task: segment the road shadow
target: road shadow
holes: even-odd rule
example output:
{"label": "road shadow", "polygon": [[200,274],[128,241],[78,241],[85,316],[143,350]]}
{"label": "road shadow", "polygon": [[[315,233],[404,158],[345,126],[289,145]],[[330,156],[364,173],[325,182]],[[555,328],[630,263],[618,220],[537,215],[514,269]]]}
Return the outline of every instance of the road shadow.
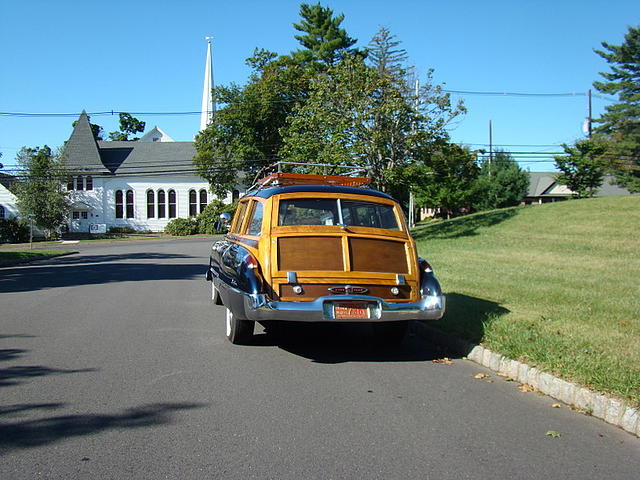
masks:
{"label": "road shadow", "polygon": [[10,348],[11,349],[0,349],[0,361],[6,361],[18,359],[28,352],[27,350]]}
{"label": "road shadow", "polygon": [[[13,450],[37,447],[76,437],[91,435],[108,430],[152,427],[174,423],[174,413],[178,411],[206,407],[201,403],[158,403],[143,405],[138,407],[127,409],[120,413],[108,414],[83,414],[47,417],[41,419],[7,423],[0,423],[0,456]],[[34,405],[24,404],[7,407],[11,412],[18,412],[46,408],[50,409],[59,408],[62,404],[38,404]]]}
{"label": "road shadow", "polygon": [[432,239],[436,238],[445,239],[449,239],[476,235],[479,228],[492,226],[503,222],[513,217],[519,213],[520,206],[506,209],[469,215],[457,218],[449,221],[437,222],[431,222],[424,225],[419,225],[411,232],[415,240]]}
{"label": "road shadow", "polygon": [[266,325],[264,331],[255,334],[252,346],[274,346],[293,354],[310,360],[317,363],[335,364],[349,362],[424,362],[439,359],[449,355],[444,346],[431,343],[419,337],[412,323],[401,345],[386,345],[373,335],[371,325],[364,323],[329,323],[277,322]]}
{"label": "road shadow", "polygon": [[139,253],[115,254],[91,255],[73,255],[58,257],[48,262],[57,264],[55,265],[93,264],[118,262],[127,261],[146,261],[163,260],[183,258],[198,258],[193,256],[184,254],[174,254],[146,252]]}
{"label": "road shadow", "polygon": [[426,322],[431,326],[472,343],[479,344],[483,339],[486,326],[496,318],[511,312],[496,302],[455,292],[446,293],[446,313],[443,319],[433,322]]}
{"label": "road shadow", "polygon": [[2,369],[0,369],[0,387],[13,386],[23,383],[24,379],[49,376],[54,375],[61,375],[79,373],[94,372],[98,370],[94,368],[72,369],[60,369],[47,367],[39,365],[31,365],[29,366],[14,366]]}
{"label": "road shadow", "polygon": [[201,264],[177,263],[163,263],[164,261],[182,258],[197,258],[187,255],[163,254],[144,254],[137,253],[117,255],[93,255],[59,258],[45,264],[33,264],[22,266],[0,268],[0,293],[10,293],[32,291],[50,288],[129,281],[166,280],[190,279],[204,275],[205,267]]}

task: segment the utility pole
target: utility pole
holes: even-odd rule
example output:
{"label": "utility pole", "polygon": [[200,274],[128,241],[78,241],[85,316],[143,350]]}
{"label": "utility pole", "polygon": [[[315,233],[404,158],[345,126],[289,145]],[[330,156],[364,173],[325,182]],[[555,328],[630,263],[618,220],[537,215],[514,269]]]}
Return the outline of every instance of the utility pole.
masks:
{"label": "utility pole", "polygon": [[[410,185],[409,198],[409,228],[413,228],[415,225],[415,214],[414,195],[413,190]],[[416,78],[415,83],[415,107],[417,112],[419,106],[419,93],[420,83],[419,78]],[[415,134],[417,128],[414,122],[413,130]]]}
{"label": "utility pole", "polygon": [[491,170],[493,158],[493,153],[492,132],[492,120],[489,120],[489,176],[491,176]]}
{"label": "utility pole", "polygon": [[588,116],[587,121],[588,123],[587,128],[588,138],[591,138],[592,134],[592,91],[590,88],[588,91]]}

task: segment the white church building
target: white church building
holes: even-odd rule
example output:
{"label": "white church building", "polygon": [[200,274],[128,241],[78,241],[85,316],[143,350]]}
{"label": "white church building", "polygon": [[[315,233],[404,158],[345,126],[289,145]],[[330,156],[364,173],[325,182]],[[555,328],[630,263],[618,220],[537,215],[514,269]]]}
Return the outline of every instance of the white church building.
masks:
{"label": "white church building", "polygon": [[[193,142],[175,142],[157,126],[138,141],[96,141],[92,133],[87,114],[82,112],[64,149],[64,160],[67,168],[71,173],[66,182],[67,188],[71,193],[72,208],[69,221],[69,232],[97,232],[114,227],[128,227],[138,231],[162,232],[171,219],[195,216],[213,199],[206,181],[195,175],[192,160],[196,152]],[[238,196],[240,192],[235,190],[233,196]],[[232,198],[222,199],[230,203]]]}
{"label": "white church building", "polygon": [[[64,148],[64,159],[69,175],[65,182],[72,205],[69,217],[68,228],[70,232],[83,233],[101,233],[113,227],[128,227],[138,231],[162,232],[171,219],[197,216],[214,197],[209,190],[209,184],[195,173],[192,161],[195,153],[194,142],[177,142],[156,126],[137,141],[95,141],[87,114],[83,110]],[[210,38],[208,41],[200,130],[206,128],[215,110],[211,92],[213,81]],[[4,179],[0,188],[0,216],[4,218],[16,217],[15,198],[6,187],[9,179]],[[222,200],[229,203],[239,196],[244,187],[240,186],[227,198]]]}

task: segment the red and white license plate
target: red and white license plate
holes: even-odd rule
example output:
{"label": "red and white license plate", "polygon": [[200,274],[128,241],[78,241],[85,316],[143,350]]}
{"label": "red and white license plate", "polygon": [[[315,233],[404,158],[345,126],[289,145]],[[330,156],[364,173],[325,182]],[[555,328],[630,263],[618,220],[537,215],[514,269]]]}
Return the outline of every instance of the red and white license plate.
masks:
{"label": "red and white license plate", "polygon": [[334,306],[334,319],[366,319],[370,318],[370,311],[368,305],[361,303],[335,303]]}

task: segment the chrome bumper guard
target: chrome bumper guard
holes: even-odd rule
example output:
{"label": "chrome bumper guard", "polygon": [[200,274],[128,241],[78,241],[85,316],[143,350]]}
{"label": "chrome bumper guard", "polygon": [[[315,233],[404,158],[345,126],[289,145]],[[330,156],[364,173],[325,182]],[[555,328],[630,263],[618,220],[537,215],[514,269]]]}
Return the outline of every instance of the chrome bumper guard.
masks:
{"label": "chrome bumper guard", "polygon": [[[305,302],[285,302],[269,301],[264,294],[248,294],[237,291],[233,292],[242,295],[244,302],[245,317],[250,320],[260,321],[275,320],[307,322],[380,322],[410,320],[438,320],[443,316],[445,309],[445,295],[431,296],[423,296],[421,301],[413,303],[389,303],[378,297],[355,295],[329,296],[321,297],[313,301]],[[335,318],[334,305],[344,303],[365,304],[369,307],[369,318],[355,318],[343,319]]]}

